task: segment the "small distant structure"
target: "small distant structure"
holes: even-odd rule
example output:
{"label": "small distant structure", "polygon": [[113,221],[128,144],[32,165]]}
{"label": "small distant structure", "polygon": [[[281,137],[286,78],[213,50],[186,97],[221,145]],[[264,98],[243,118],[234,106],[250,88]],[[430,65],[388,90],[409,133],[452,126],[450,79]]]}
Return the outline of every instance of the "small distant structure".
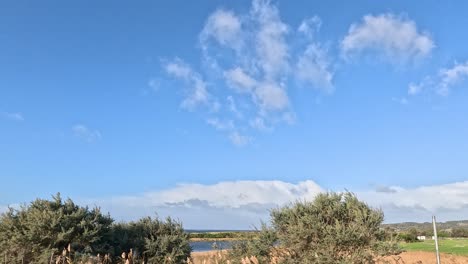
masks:
{"label": "small distant structure", "polygon": [[417,236],[417,239],[421,241],[422,241],[426,240],[426,236]]}

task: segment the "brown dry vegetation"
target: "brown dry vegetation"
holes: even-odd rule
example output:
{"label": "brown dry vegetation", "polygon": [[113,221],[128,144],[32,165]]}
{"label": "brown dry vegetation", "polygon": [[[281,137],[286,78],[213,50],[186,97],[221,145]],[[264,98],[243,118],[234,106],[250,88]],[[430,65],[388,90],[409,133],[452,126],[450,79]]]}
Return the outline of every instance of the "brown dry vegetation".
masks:
{"label": "brown dry vegetation", "polygon": [[[399,255],[395,256],[390,256],[380,260],[376,263],[383,264],[436,264],[435,254],[430,252],[404,252]],[[192,258],[193,264],[217,264],[222,259],[226,257],[226,251],[210,251],[206,252],[192,252]],[[458,256],[447,254],[441,254],[441,263],[446,264],[468,264],[468,256]],[[257,264],[254,259],[251,259],[250,262],[245,261],[244,264]]]}

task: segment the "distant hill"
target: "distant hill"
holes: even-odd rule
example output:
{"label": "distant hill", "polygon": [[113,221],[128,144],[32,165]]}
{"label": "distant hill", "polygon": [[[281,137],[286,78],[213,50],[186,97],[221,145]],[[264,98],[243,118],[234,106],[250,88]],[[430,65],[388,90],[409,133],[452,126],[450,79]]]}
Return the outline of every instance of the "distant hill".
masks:
{"label": "distant hill", "polygon": [[[394,229],[398,231],[405,231],[414,228],[418,230],[425,230],[432,229],[432,223],[430,222],[419,223],[415,222],[405,222],[403,223],[383,224],[383,227],[389,227]],[[437,225],[438,230],[450,230],[454,228],[468,228],[468,220],[459,220],[461,221],[456,221],[438,222]]]}

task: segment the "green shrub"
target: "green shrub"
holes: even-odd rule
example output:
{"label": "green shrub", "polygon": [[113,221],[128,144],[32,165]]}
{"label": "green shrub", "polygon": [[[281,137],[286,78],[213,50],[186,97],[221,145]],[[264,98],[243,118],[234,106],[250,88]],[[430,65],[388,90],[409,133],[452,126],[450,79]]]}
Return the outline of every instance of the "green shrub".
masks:
{"label": "green shrub", "polygon": [[188,235],[184,231],[181,223],[168,218],[164,221],[154,218],[147,217],[136,222],[122,223],[115,224],[109,215],[103,215],[98,208],[91,209],[79,206],[69,199],[64,202],[58,194],[51,200],[38,199],[17,209],[10,208],[10,210],[0,216],[0,255],[3,261],[10,263],[47,263],[59,261],[61,263],[71,262],[112,263],[112,259],[124,262],[130,258],[132,264],[141,263],[185,263],[191,252]]}
{"label": "green shrub", "polygon": [[160,220],[157,218],[153,219],[147,216],[137,223],[143,227],[145,243],[144,247],[145,249],[144,253],[150,264],[151,263],[186,263],[186,259],[190,257],[191,249],[189,242],[189,235],[184,231],[181,223],[169,218],[164,221]]}
{"label": "green shrub", "polygon": [[63,201],[58,193],[51,201],[39,199],[35,200],[31,204],[22,206],[20,209],[11,209],[0,217],[0,253],[5,256],[13,262],[18,261],[23,261],[26,263],[48,263],[52,255],[58,254],[65,248],[69,247],[76,251],[93,254],[102,253],[109,249],[106,242],[110,236],[110,228],[113,221],[108,215],[103,215],[98,208],[90,209],[86,207],[80,207],[70,200]]}
{"label": "green shrub", "polygon": [[[383,213],[379,210],[372,209],[366,204],[358,200],[352,193],[329,193],[319,194],[312,202],[297,202],[291,205],[276,209],[271,212],[271,229],[263,228],[259,240],[245,241],[240,243],[234,247],[233,254],[238,258],[244,256],[256,256],[261,263],[268,263],[274,258],[279,257],[280,263],[292,263],[296,264],[309,263],[334,264],[339,263],[374,263],[375,259],[380,256],[394,254],[401,252],[397,245],[396,237],[394,233],[381,228]],[[268,242],[260,243],[261,238]]]}

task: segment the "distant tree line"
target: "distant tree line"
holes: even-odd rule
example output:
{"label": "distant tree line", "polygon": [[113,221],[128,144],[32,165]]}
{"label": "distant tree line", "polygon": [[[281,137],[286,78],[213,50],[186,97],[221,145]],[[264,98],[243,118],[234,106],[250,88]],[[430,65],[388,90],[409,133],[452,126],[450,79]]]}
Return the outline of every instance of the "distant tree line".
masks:
{"label": "distant tree line", "polygon": [[22,206],[18,209],[11,208],[0,216],[0,263],[77,263],[81,261],[96,263],[185,263],[191,252],[188,234],[184,232],[182,224],[170,218],[163,220],[156,218],[146,217],[135,222],[123,223],[116,223],[108,214],[104,214],[97,208],[92,209],[76,205],[72,200],[68,199],[64,201],[58,193],[52,200],[37,199],[28,205]]}
{"label": "distant tree line", "polygon": [[216,240],[220,239],[235,240],[242,240],[256,238],[258,234],[257,233],[259,232],[253,231],[234,231],[230,232],[193,232],[189,234],[190,239],[199,240]]}
{"label": "distant tree line", "polygon": [[[411,228],[397,232],[400,240],[406,242],[418,242],[418,236],[424,236],[428,239],[431,239],[434,233],[432,228],[421,228],[411,227]],[[468,227],[457,227],[455,228],[445,229],[437,231],[438,238],[468,238]]]}

